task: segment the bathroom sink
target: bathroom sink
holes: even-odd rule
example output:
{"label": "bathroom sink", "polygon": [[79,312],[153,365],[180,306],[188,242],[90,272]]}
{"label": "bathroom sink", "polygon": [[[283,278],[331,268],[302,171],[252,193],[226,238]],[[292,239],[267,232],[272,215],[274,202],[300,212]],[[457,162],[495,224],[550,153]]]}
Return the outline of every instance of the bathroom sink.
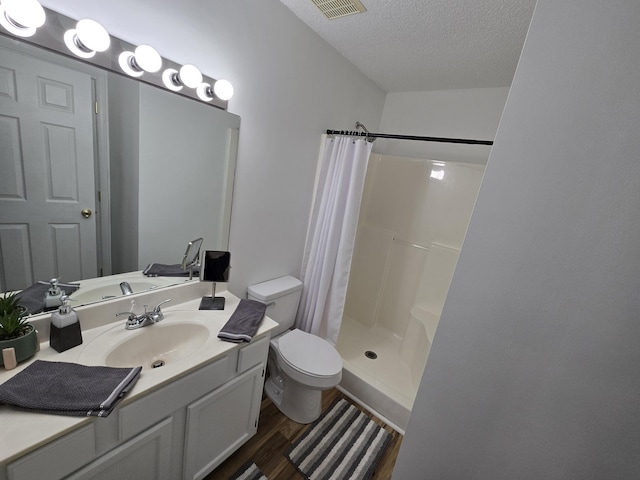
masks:
{"label": "bathroom sink", "polygon": [[[68,297],[76,302],[71,305],[75,306],[77,305],[91,303],[110,298],[122,296],[123,294],[118,282],[114,284],[103,285],[92,288],[91,287],[87,288],[82,287]],[[137,293],[157,288],[161,286],[156,283],[148,281],[128,281],[133,293]]]}
{"label": "bathroom sink", "polygon": [[209,329],[200,324],[195,323],[179,322],[181,323],[164,324],[160,323],[144,327],[134,332],[129,331],[130,337],[119,343],[108,351],[104,360],[104,365],[114,367],[125,367],[142,366],[144,370],[171,364],[194,353],[203,346],[209,337]]}

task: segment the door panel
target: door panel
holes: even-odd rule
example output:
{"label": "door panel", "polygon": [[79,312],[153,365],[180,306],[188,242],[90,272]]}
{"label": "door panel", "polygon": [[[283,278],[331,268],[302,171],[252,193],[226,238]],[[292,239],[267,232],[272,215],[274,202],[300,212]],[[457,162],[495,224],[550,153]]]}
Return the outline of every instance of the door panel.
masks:
{"label": "door panel", "polygon": [[95,214],[86,219],[80,214],[83,209],[95,210],[95,194],[92,84],[90,76],[4,49],[0,48],[0,172],[0,290],[20,289],[41,280],[57,277],[67,281],[97,276],[96,231]]}

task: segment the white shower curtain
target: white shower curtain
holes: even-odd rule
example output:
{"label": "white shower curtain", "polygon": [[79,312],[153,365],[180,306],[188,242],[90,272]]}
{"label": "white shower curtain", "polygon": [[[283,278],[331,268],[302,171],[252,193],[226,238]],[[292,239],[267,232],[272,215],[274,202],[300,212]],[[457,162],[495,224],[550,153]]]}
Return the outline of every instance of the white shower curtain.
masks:
{"label": "white shower curtain", "polygon": [[343,314],[350,268],[367,165],[372,146],[370,142],[360,138],[341,136],[325,138],[316,194],[313,205],[302,266],[302,280],[304,285],[295,325],[302,330],[320,336],[335,345],[337,341]]}

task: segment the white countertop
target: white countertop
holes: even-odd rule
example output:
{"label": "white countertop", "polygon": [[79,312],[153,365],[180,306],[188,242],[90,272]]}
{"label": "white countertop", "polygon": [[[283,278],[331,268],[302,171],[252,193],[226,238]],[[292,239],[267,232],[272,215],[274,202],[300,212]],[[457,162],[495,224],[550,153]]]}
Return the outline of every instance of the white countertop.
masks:
{"label": "white countertop", "polygon": [[[167,287],[154,292],[149,305],[159,303],[158,298],[171,297],[176,301],[162,306],[165,317],[162,323],[168,324],[183,321],[201,324],[210,330],[206,342],[192,354],[157,369],[143,370],[136,384],[119,405],[128,403],[206,364],[236,348],[246,345],[221,341],[216,335],[235,310],[241,299],[226,291],[220,291],[215,294],[227,298],[224,311],[198,311],[200,299],[211,287],[194,281],[186,284]],[[115,313],[122,311],[123,303],[131,300],[118,299],[77,309],[83,331],[83,344],[61,353],[50,348],[48,342],[41,343],[39,352],[32,358],[20,364],[13,370],[4,370],[0,366],[0,383],[4,383],[35,360],[70,362],[91,365],[100,364],[106,344],[117,345],[119,341],[135,333],[154,328],[154,324],[134,331],[124,329],[125,317],[115,318]],[[6,463],[89,422],[105,420],[95,417],[74,417],[27,412],[0,404],[0,463]],[[266,316],[254,338],[260,337],[273,329],[278,324]],[[38,332],[43,335],[44,322]]]}

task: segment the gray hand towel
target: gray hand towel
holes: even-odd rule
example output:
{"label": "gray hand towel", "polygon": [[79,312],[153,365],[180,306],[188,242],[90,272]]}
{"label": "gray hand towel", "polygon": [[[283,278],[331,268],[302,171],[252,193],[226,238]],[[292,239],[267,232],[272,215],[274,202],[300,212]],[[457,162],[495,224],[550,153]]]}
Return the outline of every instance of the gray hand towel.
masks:
{"label": "gray hand towel", "polygon": [[128,368],[117,368],[97,366],[86,366],[72,363],[37,360],[0,386],[0,402],[37,412],[73,416],[92,416],[107,417],[116,405],[132,387],[139,377],[142,367]]}
{"label": "gray hand towel", "polygon": [[241,299],[238,306],[229,319],[217,335],[222,340],[237,343],[246,342],[250,342],[257,331],[265,315],[266,309],[266,305],[257,301],[245,299]]}
{"label": "gray hand towel", "polygon": [[[18,293],[19,304],[27,308],[28,314],[35,314],[44,311],[45,307],[45,296],[50,287],[50,283],[48,282],[41,281],[31,286]],[[66,295],[70,295],[81,287],[77,284],[73,284],[59,283],[58,286]]]}
{"label": "gray hand towel", "polygon": [[[170,265],[166,264],[150,263],[142,272],[144,275],[152,277],[159,276],[189,276],[189,270],[183,270],[181,264],[172,264]],[[193,275],[199,276],[199,267],[193,267]]]}

